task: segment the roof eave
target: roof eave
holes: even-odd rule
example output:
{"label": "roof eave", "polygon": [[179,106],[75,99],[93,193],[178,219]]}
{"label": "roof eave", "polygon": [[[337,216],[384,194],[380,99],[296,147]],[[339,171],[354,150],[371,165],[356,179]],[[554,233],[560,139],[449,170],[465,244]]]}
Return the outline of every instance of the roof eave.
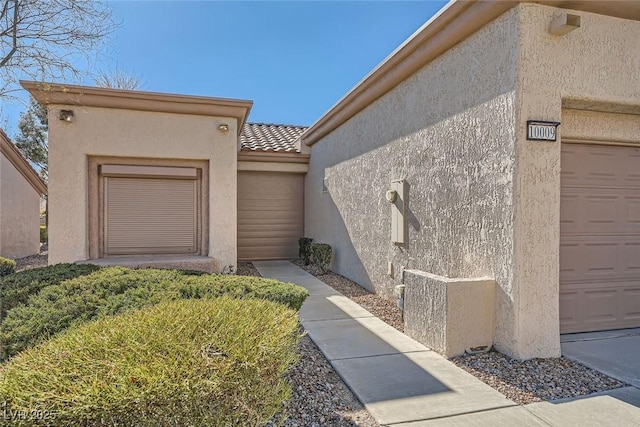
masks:
{"label": "roof eave", "polygon": [[43,195],[47,194],[47,185],[43,179],[38,174],[19,151],[2,129],[0,129],[0,151],[27,181],[34,189],[38,194]]}
{"label": "roof eave", "polygon": [[504,1],[488,0],[482,1],[452,0],[383,61],[303,133],[301,137],[305,145],[310,146],[314,144],[427,64],[499,16],[520,3],[536,3],[561,8],[579,10],[592,13],[598,13],[621,18],[640,20],[640,2],[609,2],[605,5],[600,2],[594,2],[574,0],[516,0]]}
{"label": "roof eave", "polygon": [[237,118],[238,123],[237,130],[239,135],[253,105],[253,101],[233,99],[193,96],[185,95],[114,89],[42,82],[26,81],[20,81],[21,85],[40,103],[44,105],[71,105],[123,109],[181,114]]}

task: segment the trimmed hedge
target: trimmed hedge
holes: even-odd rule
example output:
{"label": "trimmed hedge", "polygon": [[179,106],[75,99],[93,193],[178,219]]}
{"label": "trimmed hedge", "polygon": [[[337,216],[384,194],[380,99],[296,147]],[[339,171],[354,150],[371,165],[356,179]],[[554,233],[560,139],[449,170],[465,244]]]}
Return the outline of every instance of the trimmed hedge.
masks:
{"label": "trimmed hedge", "polygon": [[101,268],[97,266],[88,264],[81,265],[77,264],[57,264],[57,265],[22,271],[0,279],[0,323],[4,319],[6,312],[20,304],[25,304],[29,296],[37,293],[46,286],[55,285],[69,279],[89,274]]}
{"label": "trimmed hedge", "polygon": [[311,247],[313,240],[312,238],[304,237],[300,237],[298,241],[299,245],[299,257],[302,261],[305,266],[310,264],[312,252]]}
{"label": "trimmed hedge", "polygon": [[[210,426],[263,425],[279,411],[292,393],[283,375],[297,360],[296,345],[299,338],[296,312],[280,304],[257,300],[241,301],[229,298],[219,298],[214,300],[186,300],[161,303],[153,307],[103,319],[72,328],[40,346],[27,350],[4,365],[0,379],[0,406],[9,414],[42,414],[53,425],[110,426],[114,425],[159,426],[179,425]],[[0,425],[24,426],[37,424],[32,419],[13,422],[0,418]]]}
{"label": "trimmed hedge", "polygon": [[40,243],[48,243],[48,234],[47,229],[45,225],[40,225],[39,232],[40,230]]}
{"label": "trimmed hedge", "polygon": [[14,273],[16,268],[16,263],[14,260],[2,257],[0,257],[0,278],[10,275]]}
{"label": "trimmed hedge", "polygon": [[75,324],[156,304],[165,300],[210,298],[229,296],[235,298],[264,299],[279,303],[297,311],[308,295],[306,289],[295,285],[256,277],[213,275],[194,275],[177,270],[140,269],[134,270],[121,267],[110,267],[54,285],[44,287],[36,294],[32,294],[25,304],[16,306],[8,311],[0,326],[0,354],[5,360],[29,347],[40,343]]}
{"label": "trimmed hedge", "polygon": [[311,251],[312,249],[314,263],[324,272],[328,271],[331,263],[332,253],[332,249],[330,245],[325,243],[315,243],[311,245]]}

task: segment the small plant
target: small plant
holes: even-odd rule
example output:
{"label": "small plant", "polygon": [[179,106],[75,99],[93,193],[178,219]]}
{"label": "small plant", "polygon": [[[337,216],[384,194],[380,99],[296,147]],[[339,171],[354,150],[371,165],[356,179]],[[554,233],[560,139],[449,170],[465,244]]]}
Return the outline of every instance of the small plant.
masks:
{"label": "small plant", "polygon": [[304,265],[309,265],[311,261],[311,257],[312,253],[311,250],[311,246],[314,239],[306,237],[302,237],[298,239],[299,245],[299,257],[302,261]]}
{"label": "small plant", "polygon": [[[283,305],[263,300],[240,300],[228,298],[218,298],[213,300],[186,300],[167,302],[116,316],[110,316],[74,327],[41,345],[30,349],[3,365],[0,377],[0,406],[6,413],[49,414],[49,425],[70,426],[210,426],[263,425],[279,411],[291,395],[291,389],[284,375],[297,360],[296,345],[299,338],[297,313]],[[28,418],[4,421],[0,417],[0,425],[23,426],[41,425]]]}
{"label": "small plant", "polygon": [[7,276],[14,273],[16,268],[16,263],[14,260],[2,257],[0,257],[0,278],[3,277]]}
{"label": "small plant", "polygon": [[313,258],[314,263],[325,273],[329,270],[330,265],[332,256],[332,249],[329,244],[321,243],[313,243],[311,247]]}
{"label": "small plant", "polygon": [[229,264],[222,269],[221,274],[224,275],[235,275],[237,270],[236,271],[236,266],[232,264]]}
{"label": "small plant", "polygon": [[39,229],[40,231],[40,243],[44,243],[43,244],[48,242],[48,235],[46,226],[42,225],[41,225]]}

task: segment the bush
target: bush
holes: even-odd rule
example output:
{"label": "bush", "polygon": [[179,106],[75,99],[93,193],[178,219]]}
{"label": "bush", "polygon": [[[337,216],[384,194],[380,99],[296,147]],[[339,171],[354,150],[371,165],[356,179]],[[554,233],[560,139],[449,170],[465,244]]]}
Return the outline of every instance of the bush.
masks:
{"label": "bush", "polygon": [[[165,302],[145,309],[117,316],[108,317],[73,328],[42,345],[28,350],[4,365],[0,379],[0,405],[7,413],[38,413],[47,415],[53,425],[110,426],[114,425],[147,426],[173,425],[209,426],[262,425],[276,414],[291,394],[290,387],[282,376],[297,359],[296,348],[298,337],[296,312],[282,305],[266,301],[221,299]],[[9,425],[33,425],[33,421],[20,421]]]}
{"label": "bush", "polygon": [[65,280],[89,274],[99,269],[98,266],[86,264],[82,265],[76,264],[57,264],[57,265],[33,269],[19,272],[7,277],[0,279],[0,323],[5,318],[7,311],[20,304],[25,304],[29,296],[38,292],[43,288],[50,285],[56,285]]}
{"label": "bush", "polygon": [[9,358],[26,348],[42,342],[75,324],[156,304],[162,301],[192,298],[213,298],[227,295],[234,298],[263,299],[283,304],[297,311],[309,294],[304,288],[274,280],[252,277],[216,275],[194,275],[177,270],[140,269],[134,270],[121,267],[111,267],[55,285],[44,287],[36,294],[30,296],[25,304],[17,306],[8,311],[0,329],[0,354],[4,360]]}
{"label": "bush", "polygon": [[313,239],[306,237],[302,237],[298,239],[299,247],[299,257],[305,266],[310,264],[312,252],[311,254],[311,246]]}
{"label": "bush", "polygon": [[311,245],[313,256],[314,263],[316,263],[320,269],[324,272],[328,271],[331,263],[332,253],[332,249],[329,244],[321,243],[315,243]]}
{"label": "bush", "polygon": [[2,257],[0,257],[0,278],[7,276],[14,273],[16,268],[16,263],[14,260]]}
{"label": "bush", "polygon": [[48,241],[48,235],[46,226],[42,225],[41,224],[39,229],[40,231],[40,243],[47,243]]}

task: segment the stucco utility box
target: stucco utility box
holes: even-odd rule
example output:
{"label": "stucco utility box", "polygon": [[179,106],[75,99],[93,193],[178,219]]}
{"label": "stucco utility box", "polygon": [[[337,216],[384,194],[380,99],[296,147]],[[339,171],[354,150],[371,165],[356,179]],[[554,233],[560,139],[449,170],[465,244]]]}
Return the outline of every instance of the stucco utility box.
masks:
{"label": "stucco utility box", "polygon": [[405,324],[405,333],[434,350],[448,357],[462,354],[469,349],[486,346],[490,347],[493,342],[495,303],[495,280],[488,278],[447,278],[416,270],[405,270],[404,320]]}

